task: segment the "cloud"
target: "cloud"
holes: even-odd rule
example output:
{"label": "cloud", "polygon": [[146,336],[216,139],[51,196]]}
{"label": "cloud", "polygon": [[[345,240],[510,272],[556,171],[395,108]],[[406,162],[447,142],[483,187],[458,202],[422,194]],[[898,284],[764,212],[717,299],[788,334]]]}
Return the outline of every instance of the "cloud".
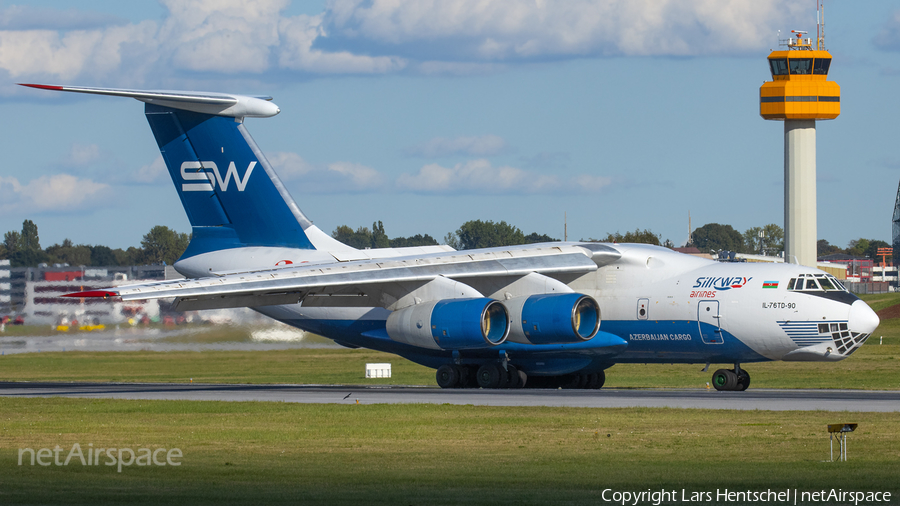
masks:
{"label": "cloud", "polygon": [[198,1],[164,0],[163,4],[168,8],[170,14],[159,33],[159,41],[173,50],[172,63],[178,68],[195,71],[210,71],[229,74],[246,72],[259,73],[269,69],[272,50],[279,45],[278,25],[281,11],[289,5],[289,0],[204,0]]}
{"label": "cloud", "polygon": [[270,163],[282,180],[293,182],[305,192],[316,193],[350,193],[373,192],[383,190],[386,186],[386,178],[378,171],[372,168],[361,164],[349,162],[336,162],[324,165],[310,163],[294,152],[276,152],[266,156]]}
{"label": "cloud", "polygon": [[110,188],[108,184],[100,183],[66,174],[60,174],[51,176],[42,176],[22,185],[16,177],[0,177],[0,193],[4,196],[0,209],[5,212],[52,213],[60,212],[66,213],[94,206],[105,194]]}
{"label": "cloud", "polygon": [[883,25],[879,34],[874,37],[873,41],[874,45],[880,49],[887,51],[900,51],[900,10],[896,10],[891,16]]}
{"label": "cloud", "polygon": [[134,171],[131,178],[132,182],[144,184],[151,184],[169,181],[168,172],[166,165],[162,156],[157,156],[153,162]]}
{"label": "cloud", "polygon": [[279,27],[282,38],[277,64],[284,69],[322,74],[379,74],[402,70],[407,66],[407,60],[390,55],[375,57],[357,54],[343,50],[328,52],[312,48],[315,41],[324,35],[321,29],[322,16],[301,16],[281,20]]}
{"label": "cloud", "polygon": [[74,143],[71,147],[66,159],[66,164],[77,166],[86,166],[100,159],[101,155],[99,146],[95,144],[85,145]]}
{"label": "cloud", "polygon": [[366,166],[359,164],[347,162],[336,162],[328,165],[327,170],[331,173],[337,174],[348,182],[353,190],[361,190],[377,188],[383,185],[384,179],[382,175],[376,170]]}
{"label": "cloud", "polygon": [[[693,56],[746,54],[765,50],[776,29],[791,25],[808,11],[797,2],[729,0],[571,0],[551,2],[528,0],[332,0],[320,15],[285,15],[289,0],[162,0],[168,12],[164,19],[127,23],[117,18],[75,9],[63,10],[12,6],[0,12],[0,73],[5,71],[11,78],[71,82],[102,82],[121,87],[182,87],[223,83],[221,76],[244,82],[263,75],[268,79],[293,79],[295,74],[378,74],[402,72],[429,74],[476,74],[492,72],[517,64],[551,60],[616,56]],[[897,17],[886,28],[882,47],[896,47]]]}
{"label": "cloud", "polygon": [[308,162],[295,152],[275,152],[265,155],[270,164],[276,171],[282,180],[293,180],[297,179],[317,169],[316,167]]}
{"label": "cloud", "polygon": [[508,147],[504,139],[495,135],[485,135],[477,137],[473,136],[452,138],[438,137],[409,148],[405,151],[408,155],[426,158],[435,158],[459,155],[482,156],[492,156],[500,154],[506,151]]}
{"label": "cloud", "polygon": [[488,160],[479,159],[457,164],[452,169],[435,164],[424,165],[416,174],[403,174],[396,180],[396,187],[401,190],[417,193],[435,193],[458,194],[462,193],[483,194],[532,194],[581,193],[597,191],[611,184],[611,180],[605,177],[586,175],[580,175],[568,180],[562,180],[556,176],[538,173],[508,166],[494,167]]}
{"label": "cloud", "polygon": [[773,0],[750,2],[743,0],[570,0],[554,2],[527,0],[333,0],[326,11],[322,27],[327,36],[316,42],[321,48],[355,50],[368,46],[370,54],[387,53],[409,58],[451,61],[494,61],[620,55],[688,56],[745,53],[764,49],[773,32],[785,23],[789,24],[806,13],[805,6]]}

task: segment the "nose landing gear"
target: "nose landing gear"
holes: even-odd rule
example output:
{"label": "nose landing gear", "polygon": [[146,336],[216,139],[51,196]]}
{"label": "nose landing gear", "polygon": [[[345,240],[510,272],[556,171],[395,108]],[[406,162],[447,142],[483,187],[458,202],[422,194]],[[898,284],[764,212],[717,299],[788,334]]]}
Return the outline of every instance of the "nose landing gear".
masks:
{"label": "nose landing gear", "polygon": [[735,369],[718,369],[712,376],[712,383],[716,390],[723,391],[744,391],[750,386],[750,375],[746,371],[741,369],[739,364],[735,364]]}

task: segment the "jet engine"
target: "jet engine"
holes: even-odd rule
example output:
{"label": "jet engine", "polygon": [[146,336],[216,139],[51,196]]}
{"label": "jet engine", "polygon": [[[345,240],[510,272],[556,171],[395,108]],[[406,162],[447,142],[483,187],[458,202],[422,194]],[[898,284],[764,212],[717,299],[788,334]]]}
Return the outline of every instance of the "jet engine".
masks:
{"label": "jet engine", "polygon": [[600,326],[600,309],[596,300],[587,295],[575,293],[538,294],[510,299],[504,302],[511,319],[509,341],[527,344],[549,344],[574,343],[589,340],[595,336]]}
{"label": "jet engine", "polygon": [[434,349],[454,350],[484,348],[501,344],[506,340],[509,333],[509,317],[506,307],[498,301],[488,298],[474,298],[470,299],[448,299],[417,304],[394,312],[387,318],[386,331],[392,340],[416,346]]}

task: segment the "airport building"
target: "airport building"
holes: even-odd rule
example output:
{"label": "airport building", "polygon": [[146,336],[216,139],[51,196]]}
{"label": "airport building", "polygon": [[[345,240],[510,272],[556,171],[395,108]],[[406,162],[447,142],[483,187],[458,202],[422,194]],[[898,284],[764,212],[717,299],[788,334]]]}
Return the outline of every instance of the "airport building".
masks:
{"label": "airport building", "polygon": [[56,324],[62,321],[77,321],[81,323],[115,324],[125,322],[132,318],[157,317],[161,311],[159,301],[137,301],[127,302],[107,300],[100,298],[67,298],[64,294],[111,287],[139,281],[174,279],[183,278],[170,266],[163,265],[141,266],[88,267],[73,267],[61,264],[14,268],[9,267],[9,260],[0,262],[0,316],[10,316],[12,320],[20,317],[28,324]]}
{"label": "airport building", "polygon": [[0,312],[4,307],[8,307],[11,301],[11,289],[10,278],[11,274],[10,269],[10,260],[0,260]]}

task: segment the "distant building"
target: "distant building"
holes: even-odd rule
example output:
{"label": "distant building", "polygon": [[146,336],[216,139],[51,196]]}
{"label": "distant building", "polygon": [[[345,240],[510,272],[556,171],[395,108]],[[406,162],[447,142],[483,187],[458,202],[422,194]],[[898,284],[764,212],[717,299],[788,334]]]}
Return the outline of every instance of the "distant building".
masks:
{"label": "distant building", "polygon": [[10,269],[10,261],[8,260],[0,260],[0,311],[9,306],[11,301],[11,287],[10,278],[11,274]]}
{"label": "distant building", "polygon": [[844,265],[846,269],[846,280],[850,282],[856,282],[867,283],[872,282],[874,262],[872,259],[865,257],[860,257],[844,254],[833,254],[819,257],[818,261]]}
{"label": "distant building", "polygon": [[112,287],[141,280],[177,279],[183,277],[170,266],[163,265],[143,266],[79,267],[58,264],[51,266],[44,264],[38,267],[10,268],[8,261],[0,261],[0,313],[24,317],[27,324],[55,324],[61,319],[76,320],[83,322],[96,322],[106,324],[123,322],[137,315],[155,316],[159,314],[159,304],[156,300],[127,302],[97,298],[67,298],[64,294]]}

